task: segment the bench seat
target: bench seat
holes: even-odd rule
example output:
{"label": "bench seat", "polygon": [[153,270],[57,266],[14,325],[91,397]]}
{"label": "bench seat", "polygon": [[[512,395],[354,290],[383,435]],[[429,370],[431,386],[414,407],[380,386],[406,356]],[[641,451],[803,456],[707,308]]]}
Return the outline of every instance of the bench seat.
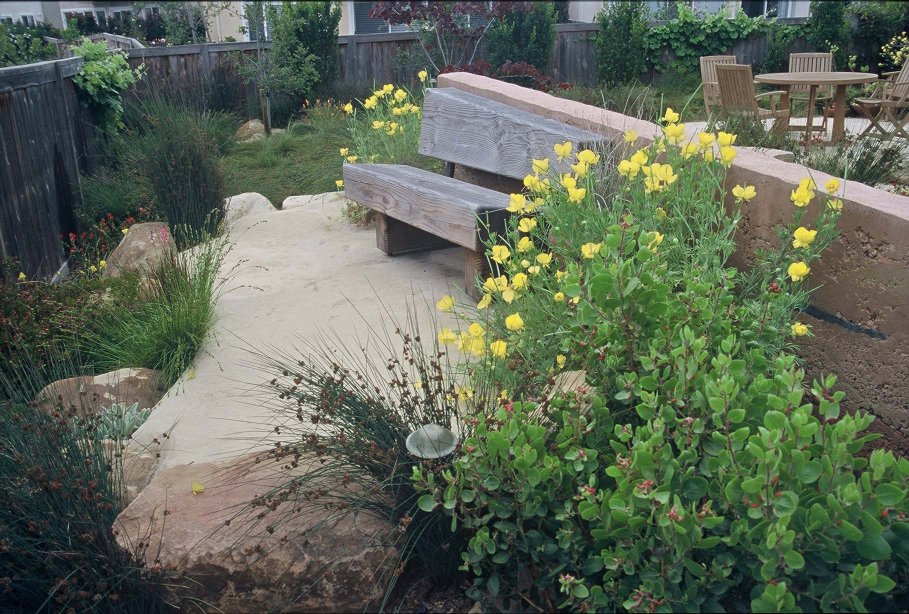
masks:
{"label": "bench seat", "polygon": [[344,164],[343,175],[346,197],[376,212],[376,232],[378,248],[390,255],[448,246],[452,244],[463,247],[465,251],[465,289],[473,296],[477,296],[476,277],[489,274],[485,256],[485,242],[490,233],[498,234],[503,230],[509,197],[501,193],[431,172],[403,165],[375,164]]}

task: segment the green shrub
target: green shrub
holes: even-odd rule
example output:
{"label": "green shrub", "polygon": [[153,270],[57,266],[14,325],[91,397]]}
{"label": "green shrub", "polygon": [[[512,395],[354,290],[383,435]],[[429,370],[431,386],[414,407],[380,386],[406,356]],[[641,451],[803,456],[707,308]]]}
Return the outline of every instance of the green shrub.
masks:
{"label": "green shrub", "polygon": [[846,12],[857,17],[857,29],[854,35],[855,48],[858,53],[857,66],[878,67],[881,60],[880,50],[892,38],[909,27],[909,7],[906,3],[897,1],[862,1],[850,3]]}
{"label": "green shrub", "polygon": [[180,248],[190,245],[196,237],[216,234],[224,214],[224,180],[219,156],[232,140],[235,125],[222,115],[183,109],[169,103],[157,101],[144,106],[151,111],[143,114],[144,125],[133,130],[128,139],[132,148],[130,164],[145,175],[153,192],[155,202],[163,212]]}
{"label": "green shrub", "polygon": [[84,59],[83,65],[73,79],[82,103],[90,109],[102,133],[114,133],[123,126],[122,118],[123,108],[121,93],[139,80],[144,75],[144,65],[136,69],[131,68],[126,58],[126,53],[121,50],[109,52],[105,41],[93,42],[85,38],[81,45],[73,48],[74,55]]}
{"label": "green shrub", "polygon": [[637,0],[632,1],[611,3],[599,16],[600,28],[596,41],[597,45],[597,63],[599,78],[607,87],[613,87],[633,81],[640,77],[646,69],[646,62],[648,27],[648,15],[644,2]]}
{"label": "green shrub", "polygon": [[828,51],[833,53],[835,66],[841,70],[846,70],[851,33],[850,25],[846,19],[847,4],[840,2],[831,2],[820,0],[812,0],[810,6],[810,17],[805,34],[806,40],[818,51]]}
{"label": "green shrub", "polygon": [[43,36],[50,34],[42,27],[31,27],[20,25],[14,25],[0,24],[0,68],[26,64],[55,59],[57,54],[55,45],[44,42]]}
{"label": "green shrub", "polygon": [[140,209],[149,209],[154,208],[152,191],[147,179],[143,174],[132,168],[112,169],[103,167],[91,175],[83,175],[80,179],[82,198],[76,212],[82,227],[88,227],[110,214],[119,219],[124,219],[138,213]]}
{"label": "green shrub", "polygon": [[80,335],[79,343],[86,365],[94,371],[100,373],[127,367],[143,367],[162,371],[162,385],[169,388],[192,365],[215,320],[215,305],[225,281],[218,275],[229,246],[224,238],[192,241],[199,243],[194,249],[171,255],[152,270],[140,301],[126,308],[120,306],[100,307],[87,330]]}
{"label": "green shrub", "polygon": [[487,60],[496,68],[500,68],[507,60],[515,63],[526,62],[542,72],[546,70],[554,45],[556,16],[552,3],[541,2],[534,4],[529,10],[515,9],[507,12],[493,23],[487,32],[485,47],[487,51]]}
{"label": "green shrub", "polygon": [[[644,611],[891,611],[906,599],[909,462],[881,449],[862,457],[872,416],[842,412],[834,375],[808,385],[793,353],[798,339],[812,332],[795,314],[809,303],[811,267],[834,239],[842,205],[839,180],[828,181],[821,196],[808,176],[792,191],[793,220],[776,229],[777,239],[744,274],[728,266],[742,209],[757,194],[754,186],[735,186],[727,207],[724,183],[735,153],[735,134],[702,132],[689,143],[674,111],[665,110],[662,138],[636,152],[637,134],[627,133],[623,160],[558,144],[554,153],[575,162],[569,174],[555,168],[558,160],[538,161],[524,182],[528,193],[511,195],[506,232],[488,243],[487,256],[495,273],[482,283],[483,298],[476,308],[454,306],[463,331],[442,330],[440,336],[475,356],[466,371],[500,390],[465,411],[476,419],[476,432],[465,439],[450,471],[415,470],[414,479],[423,492],[418,504],[429,515],[444,514],[468,539],[462,567],[474,577],[470,595],[499,610]],[[614,169],[624,178],[617,188],[601,189]]]}

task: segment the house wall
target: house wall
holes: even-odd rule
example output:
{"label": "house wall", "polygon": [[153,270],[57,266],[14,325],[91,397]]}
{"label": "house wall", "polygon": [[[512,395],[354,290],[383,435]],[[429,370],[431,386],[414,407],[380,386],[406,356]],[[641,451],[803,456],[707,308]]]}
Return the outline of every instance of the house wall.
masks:
{"label": "house wall", "polygon": [[21,19],[23,15],[29,15],[33,17],[37,23],[44,20],[43,3],[39,1],[23,1],[21,2],[0,2],[0,17],[11,17],[14,23],[18,23]]}
{"label": "house wall", "polygon": [[246,22],[243,9],[243,3],[239,1],[227,2],[223,9],[212,14],[207,24],[209,35],[211,42],[224,42],[229,37],[236,41],[248,41],[249,37],[246,31]]}

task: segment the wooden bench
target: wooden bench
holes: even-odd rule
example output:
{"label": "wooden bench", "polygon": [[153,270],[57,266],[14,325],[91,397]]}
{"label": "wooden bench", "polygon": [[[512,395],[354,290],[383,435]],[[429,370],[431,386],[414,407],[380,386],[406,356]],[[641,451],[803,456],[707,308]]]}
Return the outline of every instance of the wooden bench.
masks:
{"label": "wooden bench", "polygon": [[426,91],[418,152],[446,162],[446,174],[442,175],[403,165],[371,164],[344,164],[343,175],[346,197],[376,212],[377,246],[388,255],[393,255],[453,245],[464,247],[464,278],[466,291],[475,298],[479,293],[476,280],[489,274],[489,265],[485,257],[485,242],[491,235],[503,231],[509,195],[453,179],[455,164],[518,180],[523,179],[531,170],[531,158],[550,158],[552,168],[558,172],[569,172],[571,160],[556,162],[552,145],[568,140],[581,147],[599,148],[606,141],[603,137],[511,106],[452,88],[437,88]]}

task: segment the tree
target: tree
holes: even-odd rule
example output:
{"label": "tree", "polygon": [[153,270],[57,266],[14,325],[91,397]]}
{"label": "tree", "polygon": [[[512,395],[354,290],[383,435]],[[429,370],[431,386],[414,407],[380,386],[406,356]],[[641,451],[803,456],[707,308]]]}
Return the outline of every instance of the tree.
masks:
{"label": "tree", "polygon": [[546,69],[554,46],[556,15],[552,4],[547,2],[535,3],[529,10],[519,5],[505,13],[490,29],[487,35],[486,47],[488,60],[494,67],[499,68],[507,61],[530,64],[541,72]]}
{"label": "tree", "polygon": [[597,38],[597,61],[600,79],[609,87],[614,87],[637,79],[645,70],[647,22],[646,8],[642,0],[630,0],[626,2],[613,2],[599,15],[600,29]]}

